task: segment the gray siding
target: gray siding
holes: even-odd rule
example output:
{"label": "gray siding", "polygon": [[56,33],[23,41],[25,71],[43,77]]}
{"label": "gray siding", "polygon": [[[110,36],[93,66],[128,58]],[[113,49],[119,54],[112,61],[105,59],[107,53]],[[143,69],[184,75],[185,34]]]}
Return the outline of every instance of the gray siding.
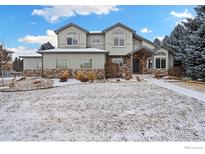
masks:
{"label": "gray siding", "polygon": [[174,56],[171,54],[169,54],[169,68],[174,66]]}
{"label": "gray siding", "polygon": [[153,45],[143,40],[142,43],[142,45],[151,49],[155,49],[156,47]]}
{"label": "gray siding", "polygon": [[[87,41],[86,38],[86,32],[83,31],[73,26],[71,26],[63,30],[58,33],[58,48],[86,48]],[[67,33],[69,32],[73,32],[71,31],[76,32],[78,33],[78,37],[79,43],[78,41],[78,46],[67,46]]]}
{"label": "gray siding", "polygon": [[[104,49],[105,49],[105,36],[102,34],[94,34],[96,35],[90,34],[92,35],[88,35],[88,40],[87,38],[88,42],[88,46],[87,47],[95,48]],[[92,39],[94,39],[95,38],[99,38],[101,40],[100,44],[96,44],[92,43]]]}
{"label": "gray siding", "polygon": [[37,65],[38,63],[42,63],[42,58],[23,58],[23,68],[24,70],[31,69],[37,69]]}
{"label": "gray siding", "polygon": [[[132,32],[131,32],[124,28],[117,26],[119,27],[116,27],[112,29],[107,32],[106,31],[105,38],[105,49],[109,51],[110,52],[109,55],[125,55],[133,50],[133,36]],[[113,34],[116,32],[123,32],[125,35],[125,47],[114,47]]]}
{"label": "gray siding", "polygon": [[43,56],[44,60],[44,69],[55,69],[56,67],[56,59],[66,59],[67,61],[67,67],[71,69],[79,69],[82,61],[92,59],[92,65],[94,69],[104,69],[105,62],[106,58],[104,53],[65,53],[55,54],[53,53],[45,54],[45,52]]}
{"label": "gray siding", "polygon": [[133,40],[133,50],[140,48],[140,47],[142,44],[142,42],[138,40],[134,39]]}

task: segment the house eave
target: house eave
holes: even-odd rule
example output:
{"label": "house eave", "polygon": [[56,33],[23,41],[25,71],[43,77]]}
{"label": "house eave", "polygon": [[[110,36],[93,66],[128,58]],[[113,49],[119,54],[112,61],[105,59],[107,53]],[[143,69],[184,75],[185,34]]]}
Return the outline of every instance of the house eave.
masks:
{"label": "house eave", "polygon": [[89,31],[81,27],[76,24],[72,23],[68,23],[70,24],[65,25],[62,27],[54,31],[57,35],[60,31],[61,31],[67,28],[72,26],[77,28],[87,33],[89,33]]}
{"label": "house eave", "polygon": [[133,33],[136,33],[136,31],[132,29],[121,23],[117,23],[103,30],[102,32],[105,33],[110,30],[118,26],[122,27]]}
{"label": "house eave", "polygon": [[103,53],[108,53],[108,52],[107,50],[103,50],[95,48],[86,48],[78,49],[80,48],[74,49],[67,49],[55,48],[57,49],[44,50],[36,52],[40,54],[45,53],[101,53],[105,54]]}
{"label": "house eave", "polygon": [[146,47],[146,46],[142,46],[138,48],[133,50],[134,51],[129,52],[128,55],[131,55],[143,49],[144,49],[152,53],[153,53],[155,52],[151,49]]}

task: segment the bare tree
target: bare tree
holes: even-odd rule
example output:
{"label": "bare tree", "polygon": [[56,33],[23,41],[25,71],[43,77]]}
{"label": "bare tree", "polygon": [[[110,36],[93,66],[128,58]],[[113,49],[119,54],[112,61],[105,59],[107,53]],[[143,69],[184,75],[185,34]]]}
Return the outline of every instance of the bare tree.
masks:
{"label": "bare tree", "polygon": [[2,42],[0,45],[0,66],[1,74],[0,72],[2,79],[2,84],[4,87],[4,71],[6,68],[8,63],[11,59],[10,55],[8,54],[12,52],[6,50],[5,47],[4,43]]}

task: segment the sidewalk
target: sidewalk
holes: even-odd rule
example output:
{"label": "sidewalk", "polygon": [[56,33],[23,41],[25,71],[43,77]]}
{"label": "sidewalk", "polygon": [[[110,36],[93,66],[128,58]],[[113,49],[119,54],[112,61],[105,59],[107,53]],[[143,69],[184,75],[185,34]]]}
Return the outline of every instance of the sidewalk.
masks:
{"label": "sidewalk", "polygon": [[157,85],[168,89],[187,96],[189,97],[193,97],[194,98],[205,102],[205,94],[200,92],[195,91],[190,89],[185,88],[174,85],[171,83],[165,82],[165,81],[152,78],[143,78],[146,80],[149,82],[150,82]]}

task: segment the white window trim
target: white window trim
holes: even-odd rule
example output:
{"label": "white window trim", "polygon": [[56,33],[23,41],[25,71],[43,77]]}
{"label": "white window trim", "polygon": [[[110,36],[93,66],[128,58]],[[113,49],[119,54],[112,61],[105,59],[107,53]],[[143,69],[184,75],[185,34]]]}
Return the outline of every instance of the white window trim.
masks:
{"label": "white window trim", "polygon": [[[69,68],[69,60],[65,58],[56,58],[56,69],[65,69]],[[57,60],[66,60],[66,67],[64,68],[58,68],[57,65]]]}
{"label": "white window trim", "polygon": [[[121,57],[117,58],[112,58],[112,63],[117,64],[118,64],[120,67],[122,63],[122,66],[124,62],[123,58],[119,58]],[[115,61],[117,62],[114,62]],[[121,61],[121,62],[120,63],[120,61]]]}
{"label": "white window trim", "polygon": [[[93,69],[93,63],[94,65],[93,61],[93,58],[88,58],[90,59],[81,59],[80,68],[83,69]],[[86,62],[89,62],[91,59],[91,67],[81,67],[82,64]]]}
{"label": "white window trim", "polygon": [[[73,47],[78,46],[79,46],[80,42],[80,38],[79,40],[80,36],[79,38],[79,33],[75,31],[70,31],[66,33],[66,46],[72,46],[70,47],[75,46]],[[75,45],[71,44],[73,45],[68,45],[67,43],[68,33],[69,33],[72,32],[77,33],[77,44]]]}
{"label": "white window trim", "polygon": [[[165,56],[155,56],[154,59],[154,68],[157,69],[168,69],[168,58]],[[161,68],[161,59],[165,59],[166,61],[166,67],[165,68]],[[160,58],[160,68],[156,68],[156,59],[159,58]]]}
{"label": "white window trim", "polygon": [[[91,40],[91,44],[97,45],[102,44],[101,41],[102,43],[101,38],[92,38]],[[95,42],[95,43],[92,41],[97,39],[99,39],[99,43]]]}
{"label": "white window trim", "polygon": [[[148,69],[152,69],[153,67],[153,58],[151,57],[149,58],[147,58],[147,69]],[[152,67],[150,68],[149,67],[149,60],[152,60]]]}
{"label": "white window trim", "polygon": [[[122,32],[119,33],[123,33],[124,41],[124,45],[122,46],[116,46],[114,43],[114,38],[118,35],[114,34],[119,32],[114,32],[113,35],[113,41],[112,39],[113,43],[113,47],[118,48],[124,48],[126,43],[126,37],[124,33]],[[118,43],[119,43],[119,42],[118,41]]]}

